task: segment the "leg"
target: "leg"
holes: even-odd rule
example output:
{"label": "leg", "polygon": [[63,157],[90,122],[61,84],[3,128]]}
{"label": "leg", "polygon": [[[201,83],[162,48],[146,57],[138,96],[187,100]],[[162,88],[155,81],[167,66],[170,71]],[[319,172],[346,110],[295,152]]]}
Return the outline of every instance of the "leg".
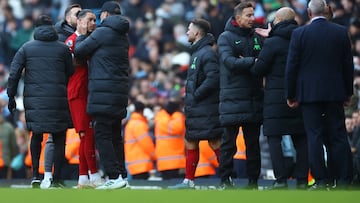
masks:
{"label": "leg", "polygon": [[52,171],[54,159],[54,144],[53,139],[51,134],[49,134],[48,137],[45,147],[44,160],[44,171],[45,169],[44,179],[52,179]]}
{"label": "leg", "polygon": [[185,179],[192,180],[194,180],[195,176],[196,167],[197,167],[199,160],[199,141],[188,140],[187,139],[185,143],[186,145],[186,166]]}
{"label": "leg", "polygon": [[54,133],[53,134],[53,138],[55,146],[54,155],[54,181],[60,181],[62,180],[61,169],[64,163],[65,159],[65,149],[66,135],[66,131],[62,131],[64,132]]}
{"label": "leg", "polygon": [[35,178],[39,179],[39,163],[41,151],[41,143],[43,139],[43,134],[41,133],[33,133],[32,137],[31,138],[30,148],[32,163],[33,174],[33,178]]}
{"label": "leg", "polygon": [[208,143],[211,148],[214,152],[216,156],[218,163],[220,159],[220,152],[221,138],[217,139],[211,140],[208,140]]}
{"label": "leg", "polygon": [[312,175],[316,181],[317,185],[325,185],[328,181],[328,172],[326,166],[325,167],[324,151],[323,147],[324,143],[324,132],[325,134],[324,123],[325,113],[323,108],[324,104],[322,103],[307,103],[305,104],[301,104],[302,111],[304,120],[304,124],[307,136],[308,144],[308,149],[309,165]]}
{"label": "leg", "polygon": [[247,174],[249,178],[249,183],[255,183],[253,184],[257,186],[257,180],[260,174],[261,166],[260,149],[259,140],[260,132],[260,128],[261,124],[257,123],[251,123],[243,125],[243,129],[244,139],[246,147],[246,153],[247,165],[246,163]]}
{"label": "leg", "polygon": [[296,151],[296,161],[295,168],[293,174],[294,178],[298,179],[297,180],[297,185],[301,186],[303,185],[307,185],[308,173],[309,170],[308,151],[307,139],[305,134],[296,134],[298,135],[293,135],[291,136],[293,141],[294,147]]}
{"label": "leg", "polygon": [[270,135],[272,136],[267,136],[267,140],[268,140],[270,154],[274,173],[276,180],[276,182],[281,183],[286,183],[288,176],[285,165],[285,157],[283,156],[283,152],[281,144],[282,139],[282,135]]}
{"label": "leg", "polygon": [[111,125],[112,133],[111,131],[112,137],[112,141],[114,152],[115,150],[116,161],[119,166],[120,173],[122,177],[123,178],[127,178],[127,173],[125,165],[125,161],[124,144],[124,139],[122,135],[121,117],[115,117],[113,119],[112,117]]}
{"label": "leg", "polygon": [[[115,151],[113,143],[112,123],[113,123],[112,119],[111,119],[107,117],[99,116],[95,116],[94,119],[95,142],[99,153],[100,159],[104,167],[104,171],[107,176],[109,176],[109,179],[116,179],[119,177],[120,173],[120,168],[118,160],[116,154],[119,151]],[[116,121],[120,124],[120,120]],[[116,142],[120,142],[122,141],[118,141]],[[121,140],[123,139],[118,139]]]}
{"label": "leg", "polygon": [[231,176],[233,169],[233,157],[236,152],[236,138],[239,130],[239,126],[229,126],[231,127],[227,127],[224,129],[224,133],[222,137],[220,149],[220,158],[219,171],[222,184],[223,183],[228,182]]}
{"label": "leg", "polygon": [[337,181],[338,185],[347,185],[351,182],[352,178],[353,170],[352,156],[349,143],[348,143],[346,130],[345,125],[345,121],[343,105],[341,102],[334,102],[328,104],[326,110],[326,119],[328,130],[327,145],[328,157],[330,157],[328,166],[329,164],[332,168],[331,169],[334,173],[335,177],[334,177]]}

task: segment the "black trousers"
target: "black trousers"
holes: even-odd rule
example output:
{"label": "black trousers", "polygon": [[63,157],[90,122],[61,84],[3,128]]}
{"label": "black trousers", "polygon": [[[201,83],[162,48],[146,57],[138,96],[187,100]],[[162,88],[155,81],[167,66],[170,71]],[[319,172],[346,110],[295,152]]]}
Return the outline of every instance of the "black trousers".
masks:
{"label": "black trousers", "polygon": [[309,171],[308,162],[307,139],[305,134],[291,135],[292,142],[296,151],[296,160],[295,164],[292,157],[286,157],[283,155],[283,151],[281,143],[282,141],[282,135],[275,135],[267,136],[272,163],[273,168],[275,177],[278,182],[285,182],[291,177],[296,178],[298,184],[303,184],[307,183],[308,169]]}
{"label": "black trousers", "polygon": [[[244,136],[244,139],[246,147],[246,169],[247,175],[250,180],[257,180],[260,174],[261,165],[260,150],[259,141],[260,129],[261,123],[247,123],[245,124],[241,124]],[[239,130],[240,124],[235,126],[229,126],[225,127],[221,142],[220,151],[220,162],[219,169],[220,177],[222,182],[226,181],[232,174],[234,165],[233,161],[233,157],[237,150],[236,145],[236,140]]]}
{"label": "black trousers", "polygon": [[[65,160],[65,149],[66,135],[66,131],[62,131],[64,132],[52,133],[51,133],[53,138],[54,146],[54,173],[53,177],[54,181],[57,181],[62,180],[62,174],[61,170]],[[41,143],[43,140],[43,133],[34,133],[32,136],[30,145],[30,149],[32,161],[33,173],[33,178],[39,178],[39,162],[41,151]]]}
{"label": "black trousers", "polygon": [[[345,125],[345,120],[343,104],[342,102],[318,102],[316,103],[302,103],[301,105],[308,142],[308,147],[309,161],[311,172],[316,181],[320,184],[323,182],[327,182],[330,180],[337,180],[338,184],[348,184],[352,178],[353,163],[352,165],[352,156],[347,138],[347,135]],[[327,153],[327,163],[325,162],[323,145],[325,145]]]}
{"label": "black trousers", "polygon": [[94,116],[93,119],[94,123],[94,127],[96,147],[98,150],[100,158],[100,161],[104,168],[105,174],[111,179],[117,179],[120,174],[121,174],[123,178],[127,178],[127,173],[125,167],[124,144],[123,138],[122,134],[121,123],[122,118],[114,116]]}

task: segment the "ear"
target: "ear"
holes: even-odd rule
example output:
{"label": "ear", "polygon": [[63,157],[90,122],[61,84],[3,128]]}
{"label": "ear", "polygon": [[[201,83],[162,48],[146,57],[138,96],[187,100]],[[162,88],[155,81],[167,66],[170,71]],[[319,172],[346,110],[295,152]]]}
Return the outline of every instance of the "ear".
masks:
{"label": "ear", "polygon": [[309,18],[311,18],[312,14],[310,8],[307,8],[307,10]]}

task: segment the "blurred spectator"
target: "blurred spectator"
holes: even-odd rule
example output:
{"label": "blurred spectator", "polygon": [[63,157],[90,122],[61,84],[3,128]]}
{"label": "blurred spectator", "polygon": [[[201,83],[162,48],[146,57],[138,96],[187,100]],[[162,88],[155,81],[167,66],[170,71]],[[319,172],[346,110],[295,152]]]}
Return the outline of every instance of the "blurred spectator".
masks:
{"label": "blurred spectator", "polygon": [[177,101],[169,101],[166,106],[159,111],[155,116],[155,138],[156,140],[155,149],[157,161],[157,170],[161,173],[161,177],[164,179],[178,178],[183,177],[182,171],[185,167],[185,144],[184,140],[185,134],[185,117],[180,109],[180,103]]}
{"label": "blurred spectator", "polygon": [[34,29],[32,16],[26,16],[22,21],[22,28],[19,29],[14,35],[11,40],[10,45],[11,48],[14,53],[25,43],[33,39],[33,33]]}
{"label": "blurred spectator", "polygon": [[149,133],[149,126],[146,118],[143,113],[144,113],[145,105],[139,101],[135,101],[134,104],[135,109],[131,114],[130,118],[125,127],[124,135],[124,139],[125,159],[127,166],[127,168],[133,179],[148,179],[150,176],[149,172],[154,169],[155,153],[155,149],[154,144],[152,138]]}
{"label": "blurred spectator", "polygon": [[31,172],[30,171],[25,165],[24,161],[27,153],[29,141],[29,131],[17,128],[15,130],[16,143],[19,151],[17,155],[13,158],[11,163],[12,173],[12,178],[24,179],[30,177],[27,175]]}
{"label": "blurred spectator", "polygon": [[[2,115],[0,115],[0,179],[5,179],[11,178],[10,168],[12,159],[16,156],[18,152],[18,148],[16,142],[14,127],[8,122],[4,119]],[[1,102],[1,107],[0,105],[1,110],[6,107],[6,102]]]}
{"label": "blurred spectator", "polygon": [[206,140],[203,140],[199,142],[199,161],[196,168],[195,175],[196,178],[208,178],[215,177],[216,175],[216,171],[219,164],[215,154],[214,152],[211,148]]}

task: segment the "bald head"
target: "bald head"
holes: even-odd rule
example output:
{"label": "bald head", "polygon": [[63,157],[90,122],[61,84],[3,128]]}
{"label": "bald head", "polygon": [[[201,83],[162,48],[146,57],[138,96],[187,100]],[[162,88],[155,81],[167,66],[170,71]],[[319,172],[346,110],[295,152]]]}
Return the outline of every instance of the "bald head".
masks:
{"label": "bald head", "polygon": [[325,15],[327,12],[327,4],[325,0],[311,0],[308,4],[308,12],[310,17],[321,16]]}
{"label": "bald head", "polygon": [[290,20],[295,20],[295,13],[293,9],[288,7],[283,7],[281,8],[276,11],[275,18],[273,24],[275,25],[280,22]]}

